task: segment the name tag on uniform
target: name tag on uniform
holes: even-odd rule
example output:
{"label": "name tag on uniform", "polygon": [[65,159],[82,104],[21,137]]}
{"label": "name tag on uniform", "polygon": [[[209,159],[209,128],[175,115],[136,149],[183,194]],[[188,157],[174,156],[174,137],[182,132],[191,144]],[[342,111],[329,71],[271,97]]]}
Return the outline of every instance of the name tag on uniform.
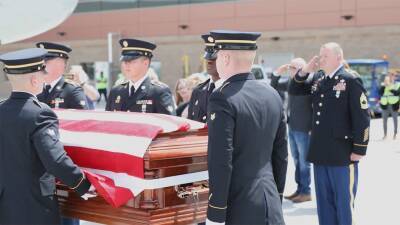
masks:
{"label": "name tag on uniform", "polygon": [[153,101],[151,100],[138,100],[137,99],[136,104],[141,105],[152,105],[153,103]]}

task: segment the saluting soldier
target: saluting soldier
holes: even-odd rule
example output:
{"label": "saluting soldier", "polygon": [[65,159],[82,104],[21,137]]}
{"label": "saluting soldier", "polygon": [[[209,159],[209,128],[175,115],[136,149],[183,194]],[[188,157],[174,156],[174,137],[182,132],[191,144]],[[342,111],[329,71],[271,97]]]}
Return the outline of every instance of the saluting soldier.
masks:
{"label": "saluting soldier", "polygon": [[[366,94],[359,77],[347,71],[343,66],[343,51],[338,43],[327,43],[321,47],[319,56],[313,57],[308,64],[298,71],[294,78],[294,82],[290,83],[289,90],[291,94],[300,95],[312,95],[313,115],[313,121],[308,160],[314,164],[314,177],[315,181],[319,224],[324,225],[340,224],[345,225],[353,224],[354,217],[353,212],[358,180],[358,162],[366,153],[369,137],[370,117],[368,111],[368,104]],[[306,81],[309,74],[315,72],[311,82]]]}
{"label": "saluting soldier", "polygon": [[193,90],[188,109],[188,118],[194,120],[205,123],[207,120],[207,111],[208,101],[210,94],[220,86],[223,82],[220,78],[216,68],[216,52],[214,48],[215,42],[213,37],[209,34],[205,34],[201,36],[205,43],[205,52],[203,57],[206,61],[207,65],[207,74],[211,77],[204,82],[200,84]]}
{"label": "saluting soldier", "polygon": [[127,81],[113,88],[110,93],[106,106],[106,111],[124,111],[150,113],[158,113],[175,115],[175,106],[173,101],[171,92],[168,86],[161,82],[152,80],[146,74],[149,68],[153,55],[153,51],[156,47],[156,45],[152,43],[135,39],[121,39],[119,42],[122,48],[121,57],[121,70]]}
{"label": "saluting soldier", "polygon": [[211,35],[215,38],[215,47],[218,52],[216,65],[219,75],[224,81],[221,87],[211,94],[209,101],[208,124],[209,137],[208,142],[209,199],[206,224],[272,224],[277,225],[284,224],[280,195],[282,195],[285,183],[287,164],[287,139],[285,119],[282,101],[277,92],[268,83],[257,81],[250,71],[256,54],[256,39],[262,34],[250,32],[222,31],[212,31]]}
{"label": "saluting soldier", "polygon": [[60,224],[60,217],[57,198],[55,194],[56,188],[55,178],[59,179],[65,184],[75,190],[78,194],[83,195],[89,190],[90,184],[82,172],[71,160],[67,155],[59,139],[58,121],[56,115],[46,104],[39,102],[36,96],[42,91],[45,77],[44,55],[48,52],[44,49],[32,48],[8,53],[0,56],[0,60],[4,63],[4,70],[8,75],[13,90],[10,97],[0,105],[0,224]]}
{"label": "saluting soldier", "polygon": [[45,103],[52,108],[79,109],[88,109],[86,98],[84,91],[80,85],[85,85],[83,84],[78,84],[72,81],[74,79],[64,79],[63,74],[64,76],[69,56],[70,51],[71,53],[71,48],[57,43],[45,42],[40,42],[35,45],[48,51],[45,58],[46,70],[48,74],[45,78],[45,84],[42,93],[37,96],[40,101]]}

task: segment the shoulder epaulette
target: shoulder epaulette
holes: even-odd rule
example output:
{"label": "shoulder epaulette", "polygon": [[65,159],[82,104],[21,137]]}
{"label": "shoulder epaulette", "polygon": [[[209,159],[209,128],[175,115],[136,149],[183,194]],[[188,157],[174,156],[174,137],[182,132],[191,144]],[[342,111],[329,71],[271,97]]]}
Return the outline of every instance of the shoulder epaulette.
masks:
{"label": "shoulder epaulette", "polygon": [[360,76],[357,72],[357,71],[351,69],[345,68],[345,71],[350,75],[351,75],[352,78],[356,78]]}
{"label": "shoulder epaulette", "polygon": [[42,108],[42,106],[38,99],[34,98],[32,98],[32,101],[40,108]]}
{"label": "shoulder epaulette", "polygon": [[162,87],[168,87],[168,85],[160,81],[154,80],[149,81],[151,82],[151,84]]}
{"label": "shoulder epaulette", "polygon": [[129,83],[129,80],[124,80],[119,84],[122,85]]}
{"label": "shoulder epaulette", "polygon": [[207,80],[197,85],[197,88],[202,89],[203,89],[203,90],[208,88],[208,85],[211,80],[209,79],[207,79]]}
{"label": "shoulder epaulette", "polygon": [[229,84],[231,83],[229,82],[224,83],[219,89],[219,92],[222,92],[223,88],[224,88]]}

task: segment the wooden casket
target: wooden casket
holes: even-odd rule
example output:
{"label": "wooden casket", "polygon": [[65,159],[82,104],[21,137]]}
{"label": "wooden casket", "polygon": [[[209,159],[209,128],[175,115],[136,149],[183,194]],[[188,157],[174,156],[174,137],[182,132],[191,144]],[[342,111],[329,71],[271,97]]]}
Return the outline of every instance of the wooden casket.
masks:
{"label": "wooden casket", "polygon": [[[57,194],[59,199],[59,203],[63,216],[105,224],[195,224],[205,221],[208,197],[208,185],[207,180],[186,183],[183,179],[179,185],[175,185],[161,188],[151,189],[146,189],[122,206],[117,208],[110,205],[100,196],[84,200],[75,193],[62,185],[57,185]],[[165,134],[160,134],[152,141],[143,158],[144,176],[144,180],[152,180],[171,177],[188,174],[207,171],[207,129],[198,129],[200,130],[178,131]]]}

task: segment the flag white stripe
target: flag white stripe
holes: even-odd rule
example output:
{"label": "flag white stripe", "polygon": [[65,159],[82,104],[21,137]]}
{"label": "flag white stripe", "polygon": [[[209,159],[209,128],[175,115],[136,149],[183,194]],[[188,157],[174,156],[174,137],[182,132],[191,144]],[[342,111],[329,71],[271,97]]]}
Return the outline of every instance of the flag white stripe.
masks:
{"label": "flag white stripe", "polygon": [[163,133],[173,132],[179,129],[179,128],[176,122],[173,122],[174,118],[173,117],[164,119],[156,116],[152,116],[151,114],[137,113],[134,114],[114,112],[102,112],[90,111],[80,112],[77,110],[56,110],[55,112],[60,120],[73,120],[77,121],[86,120],[93,120],[102,121],[117,122],[134,123],[138,123],[150,125],[160,127],[163,129]]}
{"label": "flag white stripe", "polygon": [[110,152],[123,153],[134,156],[143,158],[146,151],[148,147],[151,143],[152,139],[144,137],[122,135],[114,134],[110,134],[91,132],[73,132],[60,129],[60,140],[65,146],[89,148],[98,150],[102,150]]}
{"label": "flag white stripe", "polygon": [[110,178],[114,181],[115,185],[119,187],[123,187],[131,190],[135,197],[136,196],[146,189],[157,189],[162,188],[169,187],[182,184],[195,182],[199,181],[208,180],[208,171],[204,171],[168,177],[155,179],[145,179],[132,176],[122,173],[116,173],[109,171],[92,169],[88,168],[82,168],[94,173],[102,175]]}

